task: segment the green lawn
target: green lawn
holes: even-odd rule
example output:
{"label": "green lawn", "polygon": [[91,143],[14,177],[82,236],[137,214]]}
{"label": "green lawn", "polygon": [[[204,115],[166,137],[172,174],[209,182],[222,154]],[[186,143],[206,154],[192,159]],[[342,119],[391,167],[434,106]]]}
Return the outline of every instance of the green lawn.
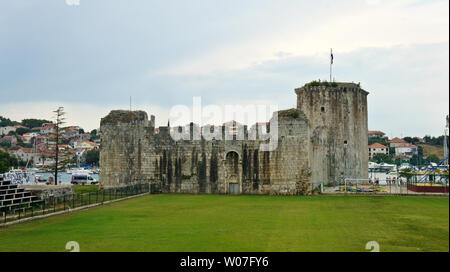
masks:
{"label": "green lawn", "polygon": [[83,193],[95,192],[99,190],[99,185],[73,185],[74,193],[78,194]]}
{"label": "green lawn", "polygon": [[73,213],[16,225],[0,229],[0,251],[64,251],[67,241],[77,241],[80,245],[81,251],[365,251],[365,244],[370,241],[378,241],[381,251],[449,251],[449,199],[436,197],[404,197],[386,196],[382,197],[360,196],[317,196],[309,197],[196,195],[162,194],[145,196]]}

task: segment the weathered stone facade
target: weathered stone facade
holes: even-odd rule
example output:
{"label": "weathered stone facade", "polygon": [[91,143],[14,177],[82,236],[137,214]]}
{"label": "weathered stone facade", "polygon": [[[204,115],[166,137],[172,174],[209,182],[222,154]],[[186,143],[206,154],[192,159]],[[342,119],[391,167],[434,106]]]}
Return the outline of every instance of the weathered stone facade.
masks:
{"label": "weathered stone facade", "polygon": [[306,85],[296,90],[297,96],[297,108],[277,112],[278,147],[271,151],[264,151],[260,146],[268,140],[250,137],[246,127],[243,140],[225,140],[225,127],[222,127],[222,136],[220,140],[207,140],[203,138],[196,140],[192,137],[195,126],[190,124],[190,139],[175,141],[171,136],[168,127],[160,127],[156,133],[154,115],[149,121],[147,114],[141,111],[113,111],[101,120],[102,140],[100,158],[101,173],[100,182],[103,187],[113,187],[145,182],[159,184],[164,192],[193,193],[291,194],[309,194],[314,186],[321,183],[332,183],[344,178],[368,178],[367,131],[367,93],[356,85],[340,83],[335,87],[313,86]]}

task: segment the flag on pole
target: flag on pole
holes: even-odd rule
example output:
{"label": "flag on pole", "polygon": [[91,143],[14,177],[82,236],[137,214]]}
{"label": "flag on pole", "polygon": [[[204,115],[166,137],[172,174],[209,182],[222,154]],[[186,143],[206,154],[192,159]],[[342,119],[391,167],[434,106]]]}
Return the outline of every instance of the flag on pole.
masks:
{"label": "flag on pole", "polygon": [[331,64],[333,64],[334,57],[332,52],[332,48],[331,51],[331,57],[330,55],[331,59]]}

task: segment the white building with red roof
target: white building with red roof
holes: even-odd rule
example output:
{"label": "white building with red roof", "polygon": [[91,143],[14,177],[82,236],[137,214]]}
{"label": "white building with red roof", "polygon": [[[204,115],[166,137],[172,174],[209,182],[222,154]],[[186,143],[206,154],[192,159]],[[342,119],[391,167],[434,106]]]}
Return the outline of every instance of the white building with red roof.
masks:
{"label": "white building with red roof", "polygon": [[409,142],[407,142],[403,139],[396,137],[387,142],[388,143],[389,143],[391,148],[395,148],[400,145],[406,144]]}
{"label": "white building with red roof", "polygon": [[74,142],[77,141],[88,141],[90,139],[90,135],[89,133],[86,133],[82,134],[78,134],[70,136],[69,137],[70,141],[69,139],[69,144],[74,145]]}
{"label": "white building with red roof", "polygon": [[38,137],[39,135],[38,133],[34,132],[30,132],[23,134],[24,139],[23,142],[25,143],[33,143],[34,145],[34,141],[32,142],[32,139]]}
{"label": "white building with red roof", "polygon": [[31,161],[30,162],[33,164],[39,160],[39,155],[37,151],[33,148],[27,148],[21,147],[11,151],[12,155],[21,160],[25,162]]}
{"label": "white building with red roof", "polygon": [[418,155],[418,147],[412,144],[408,143],[403,143],[405,144],[398,144],[395,149],[395,155],[396,157],[399,156],[411,158],[414,154]]}
{"label": "white building with red roof", "polygon": [[26,129],[28,129],[28,127],[21,125],[15,125],[14,127],[17,129],[21,128]]}
{"label": "white building with red roof", "polygon": [[369,150],[369,159],[371,159],[377,154],[389,154],[389,147],[386,146],[379,143],[375,143],[373,144],[368,146]]}
{"label": "white building with red roof", "polygon": [[11,132],[15,132],[16,130],[17,129],[13,126],[3,126],[5,127],[0,127],[0,136],[3,135],[7,135]]}
{"label": "white building with red roof", "polygon": [[3,144],[9,145],[13,146],[17,144],[17,140],[16,136],[12,135],[10,136],[5,136],[1,138],[0,142]]}
{"label": "white building with red roof", "polygon": [[56,128],[56,125],[52,123],[46,123],[45,125],[44,123],[40,129],[40,133],[44,135],[47,135],[51,133],[55,132]]}
{"label": "white building with red roof", "polygon": [[88,150],[98,149],[99,147],[99,145],[93,142],[85,140],[86,141],[77,140],[75,142],[74,140],[73,148],[76,149],[82,149],[90,151]]}

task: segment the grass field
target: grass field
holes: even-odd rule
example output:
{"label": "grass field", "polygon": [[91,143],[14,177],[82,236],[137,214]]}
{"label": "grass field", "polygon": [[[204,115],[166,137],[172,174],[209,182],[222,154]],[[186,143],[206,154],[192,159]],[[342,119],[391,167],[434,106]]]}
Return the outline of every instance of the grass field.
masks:
{"label": "grass field", "polygon": [[324,196],[301,197],[262,196],[186,195],[165,194],[161,195],[149,195],[104,206],[12,226],[0,230],[0,251],[65,251],[65,246],[68,241],[78,241],[81,251],[345,251],[365,251],[365,244],[370,241],[378,241],[381,251],[449,251],[449,198],[428,197]]}
{"label": "grass field", "polygon": [[80,193],[84,193],[95,192],[99,190],[99,186],[97,185],[75,185],[73,186],[74,190],[74,193],[78,194]]}

